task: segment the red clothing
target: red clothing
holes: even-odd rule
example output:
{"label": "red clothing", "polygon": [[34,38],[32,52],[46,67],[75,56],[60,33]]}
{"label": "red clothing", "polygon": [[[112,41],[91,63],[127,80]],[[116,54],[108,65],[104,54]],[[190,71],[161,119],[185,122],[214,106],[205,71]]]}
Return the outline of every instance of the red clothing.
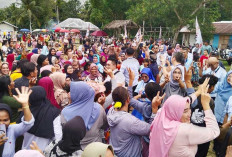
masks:
{"label": "red clothing", "polygon": [[203,55],[203,57],[202,55],[200,59],[201,65],[202,68],[205,64],[205,61],[203,60],[206,60],[210,57],[207,57]]}

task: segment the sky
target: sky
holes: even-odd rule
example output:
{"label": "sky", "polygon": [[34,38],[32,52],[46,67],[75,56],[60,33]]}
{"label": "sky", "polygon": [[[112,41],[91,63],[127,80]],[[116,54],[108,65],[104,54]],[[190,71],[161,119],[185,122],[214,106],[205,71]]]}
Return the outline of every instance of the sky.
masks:
{"label": "sky", "polygon": [[[21,1],[19,0],[0,0],[0,8],[4,8],[9,6],[11,4],[16,2],[17,1]],[[83,4],[86,0],[81,0],[79,1]],[[67,1],[69,0],[65,0]]]}

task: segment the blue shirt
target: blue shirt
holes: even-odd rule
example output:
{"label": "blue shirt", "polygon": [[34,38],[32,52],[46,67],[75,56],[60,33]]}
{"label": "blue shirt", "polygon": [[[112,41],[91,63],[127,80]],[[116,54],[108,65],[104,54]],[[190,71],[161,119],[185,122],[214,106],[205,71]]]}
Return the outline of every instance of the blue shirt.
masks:
{"label": "blue shirt", "polygon": [[212,98],[213,97],[217,97],[216,96],[215,90],[220,83],[223,82],[224,78],[225,78],[227,73],[226,70],[219,66],[214,70],[214,71],[209,68],[204,71],[203,70],[203,75],[207,74],[211,74],[217,77],[218,79],[218,81],[216,85],[215,84],[215,88],[214,91],[210,94]]}
{"label": "blue shirt", "polygon": [[8,140],[5,142],[4,147],[3,153],[2,156],[5,157],[13,157],[15,153],[15,144],[16,138],[22,135],[26,132],[34,125],[34,121],[35,121],[34,117],[32,115],[32,119],[29,122],[25,121],[24,120],[24,115],[21,120],[22,122],[18,124],[14,124],[10,125],[9,126],[7,130],[7,134]]}
{"label": "blue shirt", "polygon": [[136,86],[138,84],[139,74],[139,70],[140,66],[138,60],[132,57],[128,57],[125,61],[123,61],[121,66],[120,71],[124,74],[127,85],[129,82],[129,74],[127,70],[127,68],[129,68],[134,72],[135,76],[134,83],[133,81],[133,86]]}
{"label": "blue shirt", "polygon": [[226,121],[230,121],[231,120],[232,112],[232,96],[230,96],[229,100],[227,102],[224,112],[226,114],[228,114],[228,120]]}

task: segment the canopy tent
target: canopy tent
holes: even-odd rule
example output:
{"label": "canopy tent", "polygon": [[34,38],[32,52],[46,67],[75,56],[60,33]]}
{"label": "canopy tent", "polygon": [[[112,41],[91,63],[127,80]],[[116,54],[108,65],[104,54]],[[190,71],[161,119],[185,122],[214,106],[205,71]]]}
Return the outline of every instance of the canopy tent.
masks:
{"label": "canopy tent", "polygon": [[98,27],[90,22],[85,22],[87,27],[86,29],[86,31],[89,27],[90,31],[95,31],[100,30]]}
{"label": "canopy tent", "polygon": [[20,29],[20,32],[30,32],[30,30],[28,29]]}
{"label": "canopy tent", "polygon": [[126,24],[126,26],[127,29],[139,28],[139,27],[136,23],[131,20],[115,20],[105,26],[104,29],[118,29],[122,28],[123,29]]}
{"label": "canopy tent", "polygon": [[88,30],[89,27],[90,31],[100,30],[99,29],[99,28],[93,24],[89,22],[86,22],[78,18],[69,18],[64,21],[58,24],[57,27],[59,27],[67,29],[77,29],[83,31]]}
{"label": "canopy tent", "polygon": [[91,34],[93,36],[99,36],[97,37],[104,36],[108,36],[107,33],[106,33],[103,31],[96,31]]}
{"label": "canopy tent", "polygon": [[[122,30],[125,34],[125,29],[128,30],[134,29],[138,29],[139,27],[136,23],[131,20],[115,20],[109,23],[110,24],[105,25],[104,29],[113,29],[114,31],[114,35],[116,36],[120,36],[122,33],[121,34]],[[126,35],[127,34],[129,36],[130,31],[127,31]]]}

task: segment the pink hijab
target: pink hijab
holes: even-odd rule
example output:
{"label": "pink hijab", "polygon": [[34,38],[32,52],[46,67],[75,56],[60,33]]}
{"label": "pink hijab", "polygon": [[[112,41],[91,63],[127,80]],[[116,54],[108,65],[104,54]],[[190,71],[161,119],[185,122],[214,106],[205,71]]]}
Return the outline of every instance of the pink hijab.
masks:
{"label": "pink hijab", "polygon": [[[88,76],[91,80],[95,80],[93,79],[103,76],[99,73],[98,69],[98,67],[95,63],[91,63],[90,68],[90,74]],[[91,70],[92,68],[96,68],[97,69],[97,73],[93,75],[91,72]]]}
{"label": "pink hijab", "polygon": [[59,109],[60,109],[60,107],[57,102],[54,95],[54,85],[52,79],[49,77],[43,77],[43,78],[39,80],[38,85],[43,87],[45,90],[47,95],[47,99],[50,100],[51,104],[52,104]]}
{"label": "pink hijab", "polygon": [[40,54],[33,54],[30,59],[30,62],[34,63],[36,66],[38,65],[37,62],[39,55]]}
{"label": "pink hijab", "polygon": [[187,101],[189,101],[189,98],[185,98],[181,96],[177,95],[172,95],[165,101],[161,111],[158,112],[151,126],[150,138],[149,153],[149,157],[168,157],[168,154],[171,147],[176,137],[178,130],[179,126],[181,123],[180,121],[184,111]]}
{"label": "pink hijab", "polygon": [[35,150],[21,150],[17,152],[14,156],[15,157],[44,157],[39,151]]}
{"label": "pink hijab", "polygon": [[56,90],[59,89],[63,89],[63,84],[65,84],[66,76],[66,74],[59,72],[55,72],[53,73],[49,76],[53,82],[54,86],[55,91]]}

